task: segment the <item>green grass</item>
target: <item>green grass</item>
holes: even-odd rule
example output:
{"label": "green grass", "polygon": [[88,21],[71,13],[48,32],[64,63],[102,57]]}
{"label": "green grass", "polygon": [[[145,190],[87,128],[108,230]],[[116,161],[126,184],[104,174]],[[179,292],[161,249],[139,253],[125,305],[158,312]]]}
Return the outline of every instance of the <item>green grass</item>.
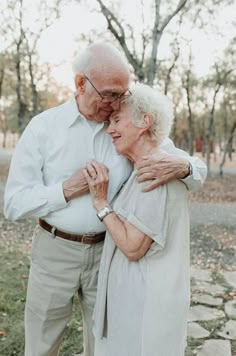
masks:
{"label": "green grass", "polygon": [[188,345],[185,351],[185,356],[195,356],[196,354],[195,349],[203,344],[204,341],[200,339],[199,341],[199,339],[195,339],[191,337],[188,337],[187,339],[187,343]]}
{"label": "green grass", "polygon": [[27,256],[22,256],[21,252],[17,250],[12,251],[12,250],[2,247],[0,255],[0,268],[1,272],[0,283],[0,325],[1,335],[0,342],[1,354],[2,356],[15,355],[23,355],[24,341],[24,332],[23,319],[25,300],[26,284],[29,267],[28,268],[29,261]]}
{"label": "green grass", "polygon": [[[15,245],[14,249],[11,244],[11,247],[0,247],[0,324],[0,356],[11,356],[15,355],[20,356],[24,356],[24,322],[23,324],[26,291],[29,268],[29,259],[26,253],[22,252],[22,246]],[[65,336],[61,346],[60,355],[63,356],[71,356],[82,351],[82,327],[81,316],[79,306],[78,299],[76,296],[73,311],[73,317],[67,327],[65,332]]]}
{"label": "green grass", "polygon": [[210,333],[210,338],[215,339],[219,339],[218,333],[226,322],[228,320],[225,318],[221,318],[219,319],[204,321],[198,321],[199,325],[201,325],[204,329],[208,330],[211,334]]}
{"label": "green grass", "polygon": [[212,277],[213,283],[221,285],[222,287],[226,288],[226,294],[231,291],[233,291],[233,287],[227,283],[227,282],[222,274],[223,273],[221,273],[217,271],[212,271],[211,275]]}
{"label": "green grass", "polygon": [[233,340],[231,343],[232,348],[231,352],[232,350],[232,356],[236,356],[236,340]]}

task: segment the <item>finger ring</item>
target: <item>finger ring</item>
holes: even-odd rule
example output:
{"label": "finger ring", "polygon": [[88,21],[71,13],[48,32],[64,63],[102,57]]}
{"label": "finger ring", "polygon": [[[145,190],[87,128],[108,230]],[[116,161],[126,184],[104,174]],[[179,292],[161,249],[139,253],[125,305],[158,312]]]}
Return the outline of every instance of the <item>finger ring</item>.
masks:
{"label": "finger ring", "polygon": [[94,181],[97,177],[97,175],[95,175],[91,177]]}

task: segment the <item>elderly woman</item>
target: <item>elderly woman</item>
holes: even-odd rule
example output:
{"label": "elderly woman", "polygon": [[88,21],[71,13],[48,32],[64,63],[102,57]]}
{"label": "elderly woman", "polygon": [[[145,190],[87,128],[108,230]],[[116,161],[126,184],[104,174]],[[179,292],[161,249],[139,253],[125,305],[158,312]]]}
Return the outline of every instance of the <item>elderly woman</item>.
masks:
{"label": "elderly woman", "polygon": [[107,235],[100,267],[94,329],[96,340],[95,356],[183,356],[186,343],[186,328],[189,303],[189,219],[186,186],[178,179],[149,192],[143,192],[144,185],[137,184],[135,167],[144,155],[157,152],[159,144],[169,135],[173,116],[171,104],[166,97],[155,90],[143,84],[138,84],[132,89],[132,94],[111,117],[108,132],[118,153],[123,155],[134,163],[134,171],[119,193],[112,209],[107,202],[108,173],[105,167],[95,161],[90,162],[84,172],[89,185],[94,207],[98,216],[105,224]]}

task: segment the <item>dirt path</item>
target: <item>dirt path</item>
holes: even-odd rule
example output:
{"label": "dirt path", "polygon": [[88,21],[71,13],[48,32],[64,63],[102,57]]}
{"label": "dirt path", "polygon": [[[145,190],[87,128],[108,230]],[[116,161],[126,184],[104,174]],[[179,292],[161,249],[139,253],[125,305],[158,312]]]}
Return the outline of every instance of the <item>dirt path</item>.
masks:
{"label": "dirt path", "polygon": [[230,227],[236,227],[236,203],[228,203],[224,204],[220,203],[212,203],[194,202],[190,202],[190,220],[192,226],[203,225],[224,225]]}

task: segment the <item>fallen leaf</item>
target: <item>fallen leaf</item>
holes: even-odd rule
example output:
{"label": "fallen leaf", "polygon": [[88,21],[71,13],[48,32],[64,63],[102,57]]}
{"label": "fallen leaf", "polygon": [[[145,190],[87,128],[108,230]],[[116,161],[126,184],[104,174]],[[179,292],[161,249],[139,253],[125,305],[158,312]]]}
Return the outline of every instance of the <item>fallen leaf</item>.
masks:
{"label": "fallen leaf", "polygon": [[7,336],[7,332],[4,330],[0,330],[0,335],[4,336],[5,338]]}

